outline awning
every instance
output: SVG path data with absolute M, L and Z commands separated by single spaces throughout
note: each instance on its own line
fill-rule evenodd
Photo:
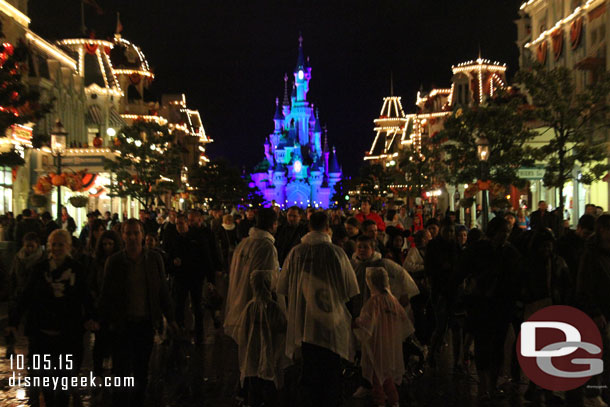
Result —
M 101 109 L 96 105 L 91 105 L 88 110 L 86 118 L 86 123 L 89 124 L 101 125 L 102 123 L 102 119 L 103 117 Z
M 120 115 L 114 108 L 110 108 L 110 112 L 109 123 L 110 127 L 117 128 L 121 128 L 127 124 L 125 122 Z

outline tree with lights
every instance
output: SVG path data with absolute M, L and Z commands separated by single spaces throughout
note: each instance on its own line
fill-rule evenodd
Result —
M 523 97 L 513 92 L 499 90 L 484 103 L 470 107 L 459 108 L 445 120 L 444 128 L 438 136 L 442 139 L 443 163 L 443 177 L 446 182 L 452 185 L 471 182 L 480 179 L 481 168 L 477 150 L 477 141 L 485 137 L 489 145 L 488 176 L 489 181 L 505 186 L 512 185 L 519 187 L 524 186 L 526 182 L 518 176 L 519 169 L 533 164 L 530 152 L 526 145 L 536 134 L 526 126 L 531 114 L 524 107 Z
M 50 111 L 51 103 L 40 103 L 40 93 L 26 86 L 21 77 L 27 70 L 27 62 L 29 50 L 25 42 L 19 41 L 16 46 L 7 42 L 0 44 L 0 134 L 4 134 L 12 125 L 20 124 L 35 123 Z M 0 164 L 8 166 L 23 165 L 23 159 L 13 151 L 0 154 Z M 1 22 L 0 24 L 0 37 L 4 37 Z M 34 144 L 41 144 L 35 135 Z
M 138 120 L 131 125 L 122 128 L 118 133 L 111 147 L 112 152 L 118 153 L 114 159 L 105 159 L 105 168 L 114 174 L 113 182 L 110 186 L 111 194 L 120 197 L 132 197 L 142 204 L 148 210 L 154 202 L 155 197 L 168 193 L 174 193 L 180 188 L 181 156 L 182 148 L 177 145 L 167 126 L 163 126 L 153 122 Z
M 544 186 L 557 188 L 562 191 L 565 184 L 573 179 L 576 171 L 580 172 L 579 182 L 587 184 L 600 179 L 610 170 L 610 166 L 606 162 L 608 151 L 606 144 L 606 130 L 610 124 L 608 97 L 610 93 L 610 75 L 606 71 L 593 73 L 594 80 L 581 91 L 577 89 L 575 82 L 575 72 L 565 67 L 557 67 L 550 70 L 538 65 L 531 70 L 521 70 L 516 77 L 516 81 L 522 83 L 531 100 L 531 112 L 540 130 L 539 137 L 545 140 L 545 144 L 532 152 L 537 160 L 545 162 Z M 564 195 L 560 193 L 560 208 L 564 207 Z
M 400 151 L 398 159 L 400 170 L 404 172 L 404 181 L 408 185 L 407 194 L 412 197 L 421 197 L 424 190 L 430 190 L 441 182 L 442 168 L 440 141 L 438 132 L 429 136 L 423 135 L 412 141 Z
M 230 165 L 230 163 L 223 159 L 216 159 L 202 166 L 196 167 L 189 172 L 189 184 L 192 189 L 192 193 L 199 203 L 206 200 L 213 205 L 218 204 L 251 204 L 257 206 L 263 202 L 263 198 L 256 188 L 252 188 L 248 179 L 243 178 L 238 169 Z

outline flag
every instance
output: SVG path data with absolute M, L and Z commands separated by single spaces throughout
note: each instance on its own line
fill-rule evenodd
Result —
M 117 33 L 118 34 L 122 32 L 123 28 L 122 24 L 120 20 L 120 14 L 121 13 L 117 12 L 117 16 L 116 27 L 115 33 Z
M 95 8 L 97 14 L 99 15 L 103 14 L 103 11 L 101 7 L 97 4 L 96 0 L 82 0 L 82 4 L 86 4 Z

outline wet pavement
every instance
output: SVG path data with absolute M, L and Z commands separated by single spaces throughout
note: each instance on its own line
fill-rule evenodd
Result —
M 235 397 L 239 374 L 237 366 L 237 348 L 230 338 L 224 336 L 220 330 L 208 329 L 205 346 L 195 346 L 186 341 L 175 341 L 168 344 L 157 338 L 151 359 L 149 385 L 146 405 L 152 407 L 170 407 L 211 406 L 226 407 L 240 405 Z M 401 406 L 477 406 L 476 386 L 478 381 L 472 365 L 467 373 L 453 373 L 450 346 L 451 341 L 447 341 L 435 368 L 427 368 L 424 375 L 408 384 L 399 387 Z M 19 388 L 9 386 L 9 378 L 12 373 L 8 360 L 1 358 L 0 363 L 0 407 L 26 406 L 28 402 L 24 394 L 18 394 Z M 94 390 L 86 388 L 79 391 L 82 405 L 86 407 L 111 407 L 110 393 L 106 390 Z M 345 379 L 343 392 L 346 396 L 346 407 L 361 407 L 373 405 L 370 399 L 353 400 L 350 396 L 356 389 L 358 383 L 356 378 Z M 281 405 L 292 406 L 299 404 L 299 390 L 293 386 L 280 393 Z M 526 389 L 521 385 L 519 391 L 507 392 L 510 396 L 493 404 L 500 406 L 517 406 L 522 404 L 522 399 L 519 395 Z M 85 352 L 85 358 L 81 374 L 88 376 L 91 363 L 91 350 Z M 25 338 L 20 337 L 17 343 L 16 352 L 26 355 L 27 343 Z M 4 356 L 6 349 L 3 336 L 0 340 L 0 356 Z M 287 373 L 287 382 L 299 374 L 293 370 Z

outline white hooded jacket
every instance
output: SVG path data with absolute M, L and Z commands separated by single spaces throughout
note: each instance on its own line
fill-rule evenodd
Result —
M 269 270 L 272 274 L 272 290 L 274 290 L 277 282 L 279 267 L 277 251 L 274 245 L 274 238 L 269 232 L 254 227 L 249 230 L 249 237 L 242 240 L 236 248 L 232 258 L 229 274 L 229 287 L 227 297 L 224 327 L 225 333 L 237 342 L 239 318 L 246 305 L 254 296 L 250 285 L 250 274 L 256 270 Z
M 323 347 L 348 360 L 353 360 L 354 340 L 351 328 L 351 316 L 345 304 L 359 293 L 357 280 L 348 258 L 340 247 L 332 244 L 329 236 L 325 233 L 313 231 L 303 237 L 300 244 L 293 248 L 285 260 L 278 284 L 277 293 L 287 296 L 288 302 L 287 321 L 286 354 L 291 358 L 303 342 Z

